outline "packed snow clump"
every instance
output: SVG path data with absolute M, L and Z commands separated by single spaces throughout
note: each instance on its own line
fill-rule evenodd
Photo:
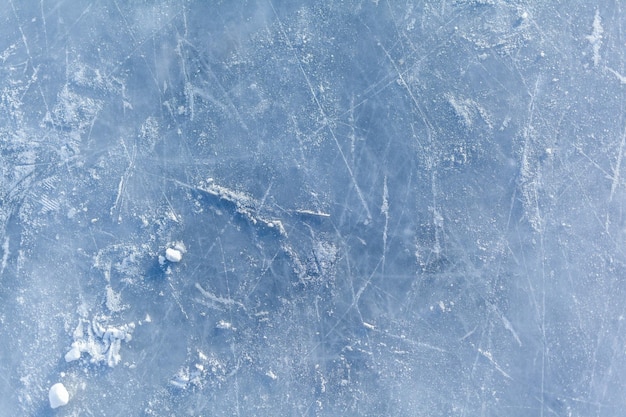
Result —
M 185 246 L 183 242 L 178 241 L 173 243 L 168 246 L 165 252 L 165 256 L 159 256 L 159 261 L 162 266 L 166 260 L 172 263 L 177 263 L 181 261 L 184 253 L 187 251 Z
M 49 400 L 51 408 L 55 409 L 61 406 L 66 405 L 69 401 L 69 394 L 65 386 L 61 383 L 56 383 L 49 389 Z
M 176 263 L 180 262 L 182 259 L 182 252 L 176 249 L 172 248 L 167 248 L 165 256 L 168 261 Z

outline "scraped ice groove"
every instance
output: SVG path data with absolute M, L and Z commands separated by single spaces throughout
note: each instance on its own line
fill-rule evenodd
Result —
M 221 297 L 214 294 L 204 289 L 199 283 L 195 283 L 195 287 L 201 294 L 205 299 L 212 303 L 217 308 L 221 308 L 218 306 L 222 306 L 227 308 L 236 305 L 240 307 L 245 311 L 245 306 L 240 302 L 238 302 L 230 298 Z
M 192 188 L 209 194 L 221 200 L 231 204 L 235 207 L 235 211 L 240 214 L 245 218 L 253 225 L 260 225 L 269 228 L 277 227 L 281 236 L 287 237 L 286 232 L 282 226 L 281 220 L 276 215 L 276 218 L 271 217 L 273 210 L 254 198 L 245 192 L 233 190 L 217 184 L 212 178 L 205 181 L 201 181 L 197 187 L 192 187 L 175 180 L 177 184 L 187 188 Z M 297 214 L 306 217 L 330 218 L 330 214 L 319 210 L 313 210 L 305 208 L 298 208 L 286 210 L 281 208 L 281 211 L 291 214 Z
M 237 213 L 241 215 L 253 225 L 259 225 L 271 229 L 275 229 L 283 237 L 288 236 L 281 221 L 277 219 L 266 218 L 259 211 L 262 206 L 260 202 L 243 192 L 235 191 L 216 184 L 211 178 L 207 181 L 199 184 L 197 189 L 203 191 L 224 201 L 233 204 Z
M 281 239 L 280 247 L 290 258 L 294 272 L 302 283 L 326 278 L 331 275 L 331 269 L 338 256 L 338 249 L 331 243 L 313 238 L 313 246 L 310 254 L 304 254 L 308 258 L 303 261 L 288 236 L 285 226 L 290 221 L 273 214 L 274 210 L 244 192 L 232 190 L 217 184 L 211 179 L 199 184 L 196 189 L 206 193 L 232 205 L 236 213 L 244 217 L 251 225 L 276 231 Z M 297 223 L 313 218 L 326 219 L 330 218 L 329 214 L 318 210 L 300 209 L 286 210 L 282 209 L 283 214 L 299 216 L 294 227 L 298 227 Z M 204 296 L 212 301 L 217 301 L 208 297 Z M 218 301 L 218 304 L 225 304 Z M 199 290 L 203 291 L 200 286 Z
M 626 127 L 625 125 L 623 132 L 620 143 L 618 153 L 617 159 L 613 170 L 611 188 L 609 198 L 609 202 L 612 202 L 615 192 L 617 188 L 621 181 L 620 179 L 621 173 L 621 166 L 623 157 L 624 149 L 626 146 Z
M 537 140 L 534 134 L 535 101 L 541 80 L 537 78 L 535 85 L 528 104 L 528 118 L 523 135 L 523 144 L 521 160 L 520 177 L 520 189 L 527 218 L 534 230 L 541 234 L 543 228 L 541 209 L 541 199 L 539 193 L 541 186 L 541 166 L 538 160 Z
M 586 37 L 592 47 L 593 51 L 593 63 L 596 67 L 599 65 L 601 57 L 600 54 L 600 50 L 602 46 L 602 41 L 604 30 L 602 25 L 602 21 L 599 10 L 596 9 L 593 21 L 592 29 L 593 27 L 592 33 Z

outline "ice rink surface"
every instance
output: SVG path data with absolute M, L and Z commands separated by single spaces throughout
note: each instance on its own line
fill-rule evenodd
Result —
M 619 0 L 530 2 L 517 0 L 381 1 L 98 1 L 6 0 L 0 16 L 0 416 L 412 416 L 601 417 L 619 415 L 626 409 L 626 174 L 626 47 L 626 8 Z

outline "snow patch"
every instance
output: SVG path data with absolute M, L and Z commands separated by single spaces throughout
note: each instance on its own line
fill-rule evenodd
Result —
M 82 353 L 86 353 L 91 357 L 90 362 L 95 364 L 99 364 L 103 363 L 110 367 L 116 366 L 121 360 L 120 350 L 122 341 L 129 342 L 132 338 L 132 332 L 136 326 L 133 322 L 117 326 L 107 325 L 108 317 L 104 316 L 100 316 L 95 318 L 90 322 L 84 319 L 80 321 L 73 333 L 73 342 L 70 349 L 65 355 L 66 362 L 71 362 L 80 359 Z
M 106 285 L 106 299 L 105 304 L 109 311 L 114 312 L 119 312 L 123 310 L 129 306 L 121 304 L 121 293 L 114 291 L 110 285 Z
M 214 357 L 210 357 L 198 350 L 198 358 L 192 361 L 192 363 L 181 367 L 169 382 L 174 387 L 183 390 L 190 388 L 201 388 L 207 384 L 214 384 L 221 385 L 227 376 L 227 371 L 224 364 Z
M 225 320 L 221 320 L 216 324 L 216 328 L 218 329 L 227 330 L 235 330 L 237 329 L 232 326 L 232 323 L 224 321 Z

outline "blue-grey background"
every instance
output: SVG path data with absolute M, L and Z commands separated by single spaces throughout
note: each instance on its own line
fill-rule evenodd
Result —
M 626 225 L 625 14 L 620 1 L 277 1 L 4 1 L 0 14 L 0 414 L 43 416 L 601 416 L 620 415 L 626 408 Z M 131 329 L 132 340 L 118 340 L 120 363 L 97 361 L 85 351 L 77 362 L 65 362 L 78 325 Z M 68 405 L 53 411 L 48 405 L 48 388 L 62 381 L 72 396 Z M 188 249 L 180 263 L 158 262 L 167 247 L 179 241 Z M 102 337 L 92 335 L 92 342 L 113 350 Z

